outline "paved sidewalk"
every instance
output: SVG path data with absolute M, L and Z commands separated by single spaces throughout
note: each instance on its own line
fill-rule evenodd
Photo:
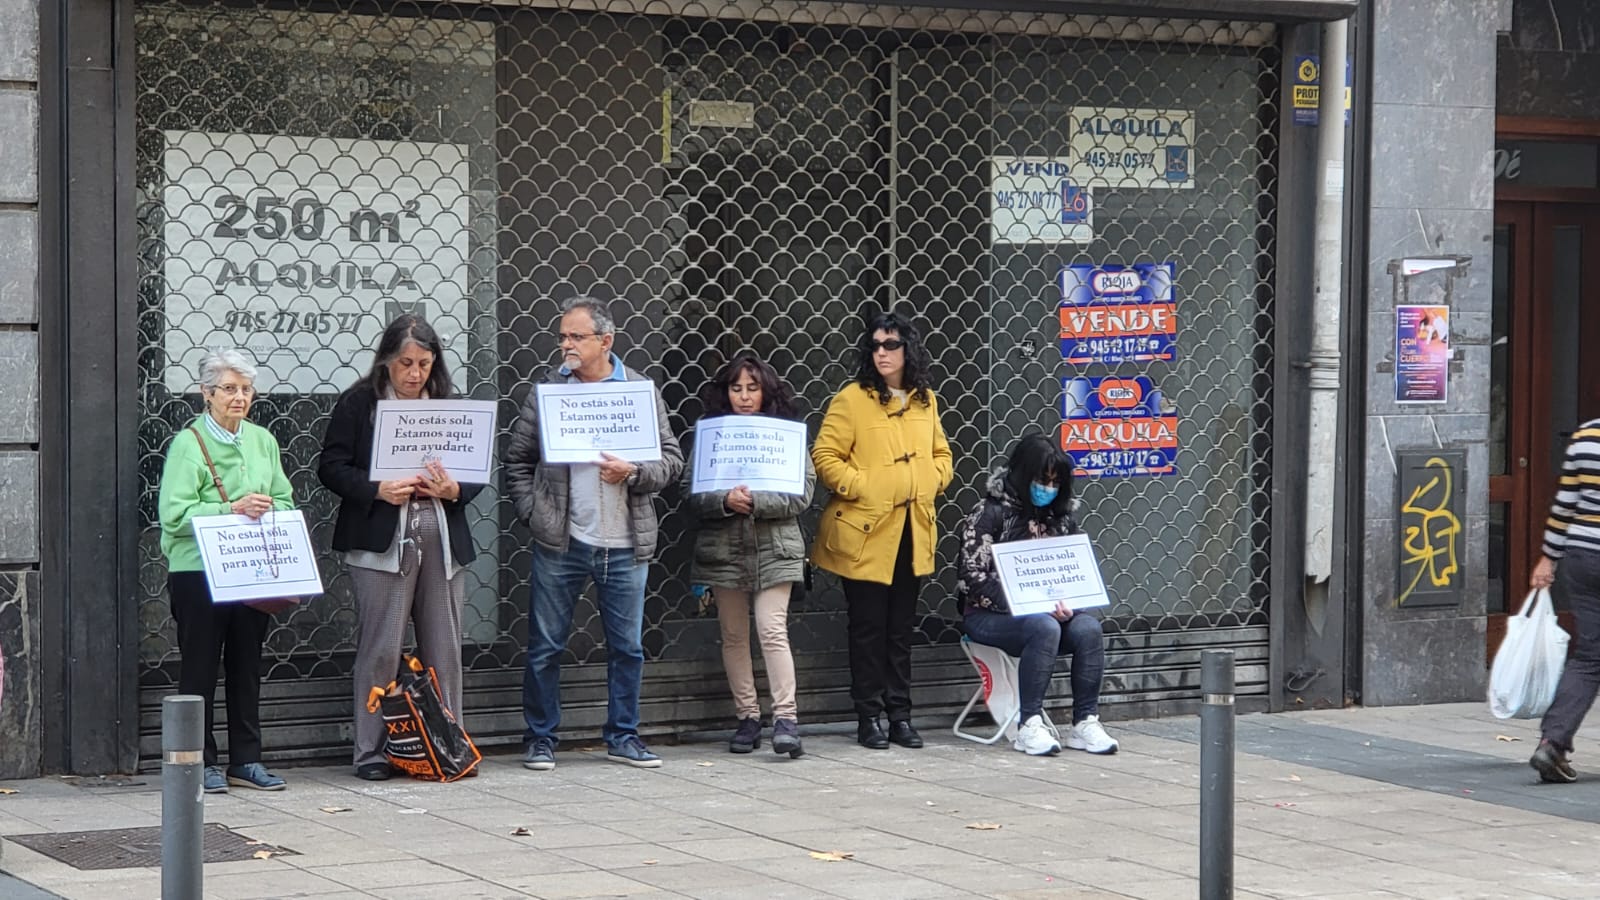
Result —
M 359 782 L 340 767 L 285 769 L 291 790 L 275 794 L 242 791 L 207 799 L 207 820 L 295 854 L 206 865 L 207 898 L 570 898 L 608 896 L 720 898 L 1130 898 L 1192 900 L 1197 894 L 1198 751 L 1194 718 L 1108 723 L 1123 752 L 1107 758 L 1068 751 L 1053 759 L 1031 759 L 1002 746 L 981 747 L 928 727 L 925 750 L 868 751 L 839 730 L 805 735 L 807 757 L 793 761 L 767 752 L 735 757 L 720 741 L 658 747 L 667 765 L 641 771 L 606 761 L 603 752 L 562 752 L 553 772 L 528 772 L 511 755 L 488 758 L 481 777 L 452 785 Z M 1481 704 L 1248 716 L 1238 719 L 1236 877 L 1239 898 L 1592 898 L 1600 892 L 1600 761 L 1574 757 L 1583 778 L 1572 786 L 1541 786 L 1525 763 L 1536 739 L 1535 722 L 1496 722 Z M 45 779 L 4 784 L 18 793 L 0 795 L 0 835 L 159 825 L 159 773 L 116 786 L 89 786 L 94 780 Z M 7 841 L 0 870 L 63 898 L 158 898 L 159 868 L 80 871 Z M 0 895 L 20 896 L 21 887 L 0 875 Z

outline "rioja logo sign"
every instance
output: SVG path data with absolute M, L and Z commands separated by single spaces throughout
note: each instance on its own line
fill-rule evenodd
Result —
M 446 345 L 452 370 L 464 370 L 459 336 L 468 318 L 468 170 L 464 147 L 454 144 L 169 131 L 164 159 L 167 181 L 163 196 L 165 245 L 167 388 L 179 393 L 195 390 L 195 365 L 210 347 L 236 346 L 248 350 L 259 368 L 257 387 L 264 393 L 336 393 L 369 368 L 372 348 L 387 322 L 400 312 L 417 311 L 429 318 Z

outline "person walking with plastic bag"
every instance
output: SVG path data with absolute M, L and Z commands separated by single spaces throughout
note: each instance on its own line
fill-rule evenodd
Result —
M 1575 638 L 1554 698 L 1541 722 L 1541 740 L 1529 763 L 1546 783 L 1568 783 L 1576 780 L 1576 774 L 1567 757 L 1573 751 L 1573 739 L 1600 690 L 1600 419 L 1587 422 L 1576 431 L 1566 451 L 1560 483 L 1546 527 L 1542 557 L 1534 569 L 1529 583 L 1534 590 L 1547 589 L 1555 582 L 1558 566 L 1576 621 Z

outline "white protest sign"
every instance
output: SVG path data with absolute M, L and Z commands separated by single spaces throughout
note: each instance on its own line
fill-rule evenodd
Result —
M 661 458 L 655 387 L 650 380 L 560 384 L 542 383 L 536 386 L 543 460 L 550 463 L 599 463 L 604 452 L 631 462 L 657 461 Z
M 266 512 L 259 520 L 240 515 L 200 516 L 191 520 L 214 603 L 223 603 L 318 595 L 324 590 L 304 517 L 300 510 Z
M 1071 114 L 1070 163 L 1074 183 L 1088 188 L 1133 189 L 1191 189 L 1195 186 L 1193 175 L 1195 127 L 1193 110 L 1136 109 L 1105 107 L 1074 107 Z
M 797 495 L 805 494 L 805 455 L 807 451 L 807 435 L 804 423 L 762 416 L 728 415 L 699 421 L 696 426 L 691 492 L 725 492 L 742 485 L 752 490 Z
M 384 400 L 377 403 L 369 478 L 374 481 L 405 478 L 422 473 L 429 462 L 439 462 L 459 483 L 490 484 L 497 405 L 490 401 L 453 400 L 396 401 Z
M 1072 610 L 1108 605 L 1109 600 L 1088 535 L 1078 534 L 1066 536 L 997 543 L 991 549 L 1011 613 L 1015 616 L 1051 612 L 1059 602 Z

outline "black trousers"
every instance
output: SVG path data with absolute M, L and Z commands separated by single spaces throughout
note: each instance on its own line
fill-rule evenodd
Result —
M 1568 552 L 1558 566 L 1557 578 L 1564 584 L 1575 622 L 1575 631 L 1570 644 L 1568 658 L 1554 698 L 1541 723 L 1541 734 L 1559 749 L 1570 752 L 1573 747 L 1573 739 L 1600 691 L 1600 552 L 1574 548 Z
M 259 710 L 261 649 L 271 621 L 271 616 L 239 603 L 213 604 L 204 572 L 169 572 L 169 596 L 176 625 L 180 656 L 179 693 L 198 695 L 205 700 L 205 736 L 204 759 L 206 766 L 218 765 L 218 749 L 214 734 L 214 707 L 219 670 L 224 670 L 230 767 L 260 761 L 262 748 Z
M 886 584 L 842 578 L 848 609 L 848 637 L 852 700 L 858 717 L 875 717 L 885 712 L 890 722 L 909 720 L 911 715 L 911 647 L 912 629 L 920 593 L 920 579 L 912 573 L 912 526 L 908 512 L 895 564 L 892 584 Z

